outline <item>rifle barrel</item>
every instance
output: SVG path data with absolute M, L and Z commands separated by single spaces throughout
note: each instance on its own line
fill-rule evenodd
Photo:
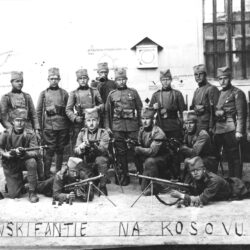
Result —
M 179 186 L 185 188 L 190 188 L 191 186 L 191 185 L 184 183 L 178 182 L 174 182 L 167 180 L 159 178 L 146 176 L 144 175 L 136 174 L 128 173 L 129 176 L 133 176 L 136 177 L 150 180 L 158 182 L 160 182 L 172 185 L 172 186 L 176 185 L 174 186 Z
M 90 178 L 77 182 L 76 182 L 69 184 L 65 185 L 64 188 L 67 188 L 75 186 L 80 186 L 88 183 L 89 182 L 99 179 L 105 175 L 102 174 L 98 174 L 100 175 Z
M 25 152 L 37 150 L 44 149 L 48 149 L 48 146 L 38 146 L 36 147 L 28 148 L 24 148 L 24 150 Z

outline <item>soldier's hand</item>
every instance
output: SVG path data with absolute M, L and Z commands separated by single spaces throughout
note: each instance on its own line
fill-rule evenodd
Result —
M 14 157 L 13 154 L 12 155 L 10 151 L 6 152 L 4 152 L 2 153 L 2 157 L 7 158 L 5 159 L 10 159 Z
M 184 194 L 176 190 L 172 190 L 170 193 L 171 197 L 184 199 Z
M 159 104 L 158 103 L 154 103 L 153 106 L 153 107 L 155 110 L 159 109 Z
M 75 118 L 75 122 L 78 123 L 82 123 L 83 121 L 83 117 L 82 116 L 78 116 Z
M 113 134 L 112 130 L 110 128 L 106 128 L 106 130 L 108 133 L 108 134 L 112 136 Z
M 242 133 L 238 132 L 236 132 L 235 136 L 237 141 L 240 141 L 242 139 L 243 135 Z
M 199 207 L 201 202 L 199 196 L 191 196 L 191 206 Z
M 19 146 L 16 150 L 16 155 L 19 157 L 21 157 L 25 155 L 25 151 L 24 148 L 20 147 Z
M 135 153 L 137 154 L 141 154 L 143 148 L 140 146 L 136 146 L 134 149 Z
M 76 197 L 74 192 L 72 191 L 67 195 L 67 199 L 70 200 L 74 201 Z

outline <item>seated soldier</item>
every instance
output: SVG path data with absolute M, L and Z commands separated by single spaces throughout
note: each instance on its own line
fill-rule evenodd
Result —
M 28 182 L 29 194 L 29 198 L 30 202 L 34 203 L 40 201 L 36 193 L 37 183 L 37 166 L 36 159 L 38 154 L 37 150 L 25 152 L 24 148 L 38 147 L 36 135 L 32 130 L 25 129 L 25 124 L 27 117 L 27 111 L 24 109 L 17 109 L 13 111 L 14 118 L 13 121 L 13 127 L 3 132 L 0 136 L 0 153 L 2 157 L 2 163 L 3 169 L 7 184 L 8 196 L 11 198 L 17 198 L 21 196 L 24 192 L 23 170 L 27 169 L 28 173 L 27 178 Z
M 85 126 L 87 127 L 81 129 L 80 133 L 78 135 L 76 144 L 74 150 L 75 156 L 82 158 L 93 170 L 96 176 L 100 173 L 105 176 L 100 179 L 99 186 L 100 190 L 107 196 L 107 190 L 106 186 L 107 180 L 107 176 L 106 178 L 109 163 L 108 156 L 108 150 L 109 142 L 110 138 L 108 133 L 105 129 L 99 128 L 99 115 L 97 110 L 89 109 L 85 109 Z
M 193 111 L 188 111 L 184 117 L 185 124 L 186 128 L 186 133 L 184 137 L 184 143 L 185 144 L 180 147 L 179 151 L 184 157 L 185 158 L 191 158 L 196 156 L 200 156 L 202 158 L 205 165 L 206 169 L 212 172 L 217 173 L 218 167 L 218 159 L 215 157 L 213 148 L 210 137 L 206 130 L 201 130 L 200 133 L 197 129 L 197 116 L 195 112 Z
M 201 157 L 197 156 L 186 160 L 187 164 L 192 177 L 192 181 L 191 184 L 193 188 L 189 194 L 185 194 L 175 190 L 170 193 L 172 197 L 178 198 L 183 200 L 184 205 L 189 206 L 189 205 L 198 206 L 205 205 L 212 201 L 219 201 L 233 199 L 240 199 L 249 197 L 249 192 L 246 187 L 244 183 L 239 179 L 235 177 L 225 179 L 211 172 L 206 171 L 204 163 Z
M 135 155 L 136 153 L 135 161 L 138 171 L 141 174 L 152 177 L 171 178 L 169 171 L 166 164 L 168 155 L 166 153 L 166 147 L 164 141 L 166 141 L 166 137 L 165 134 L 160 127 L 154 125 L 153 120 L 155 111 L 151 108 L 144 108 L 141 113 L 142 126 L 139 131 L 138 137 L 138 141 L 140 146 L 135 146 Z M 144 178 L 141 183 L 141 189 L 144 190 L 150 182 Z M 146 195 L 150 195 L 150 190 L 144 193 Z M 154 186 L 154 192 L 157 192 L 156 188 L 158 187 Z
M 61 170 L 57 172 L 54 178 L 53 189 L 53 198 L 61 202 L 68 201 L 72 200 L 71 201 L 75 200 L 75 198 L 79 198 L 85 202 L 87 201 L 88 193 L 88 185 L 85 185 L 79 188 L 74 190 L 70 189 L 66 189 L 65 186 L 66 185 L 93 177 L 94 175 L 92 169 L 88 167 L 86 163 L 84 163 L 82 159 L 75 157 L 70 157 L 68 161 L 67 166 L 63 166 Z M 94 195 L 93 191 L 91 188 L 90 193 L 89 200 L 91 201 L 93 199 Z

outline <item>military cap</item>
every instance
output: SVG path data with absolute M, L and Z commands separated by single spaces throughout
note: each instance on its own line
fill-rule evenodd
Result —
M 197 115 L 194 110 L 189 110 L 191 111 L 184 111 L 183 114 L 184 121 L 191 121 L 196 122 L 197 120 Z
M 116 68 L 114 71 L 115 75 L 115 79 L 120 78 L 126 78 L 127 79 L 126 69 L 124 68 Z
M 92 118 L 98 119 L 99 117 L 98 110 L 94 108 L 88 108 L 90 109 L 85 109 L 85 119 Z
M 108 65 L 108 63 L 106 62 L 101 62 L 103 63 L 98 63 L 97 67 L 98 65 L 98 70 L 97 68 L 98 71 L 105 70 L 109 70 Z
M 11 74 L 11 81 L 16 80 L 23 80 L 23 72 L 19 71 L 12 71 Z
M 194 73 L 194 74 L 198 73 L 196 74 L 201 73 L 207 73 L 206 68 L 204 64 L 200 64 L 198 65 L 197 65 L 193 67 Z
M 76 71 L 77 80 L 79 77 L 84 77 L 82 76 L 88 77 L 88 74 L 87 69 L 80 69 Z
M 155 113 L 155 110 L 153 108 L 149 107 L 144 107 L 141 112 L 141 117 L 144 118 L 153 118 Z
M 83 160 L 77 157 L 69 157 L 67 164 L 67 165 L 69 169 L 70 170 L 79 171 L 79 170 L 84 168 L 84 164 Z
M 170 70 L 171 69 L 167 69 L 167 70 L 160 71 L 160 79 L 163 78 L 171 78 L 172 80 L 172 76 Z
M 231 75 L 231 71 L 229 67 L 225 66 L 225 67 L 218 68 L 217 71 L 217 77 L 226 76 L 230 77 Z
M 58 68 L 52 67 L 54 68 L 50 68 L 48 71 L 48 76 L 56 75 L 60 77 L 60 73 Z
M 18 108 L 12 111 L 11 112 L 11 116 L 12 120 L 16 119 L 17 118 L 26 120 L 28 116 L 28 113 L 26 109 L 20 108 Z
M 187 158 L 185 161 L 185 165 L 186 163 L 189 168 L 192 167 L 200 168 L 204 167 L 204 163 L 201 157 L 197 156 L 192 158 Z

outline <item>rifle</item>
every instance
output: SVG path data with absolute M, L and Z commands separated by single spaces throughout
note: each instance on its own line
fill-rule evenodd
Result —
M 89 190 L 87 196 L 86 195 L 86 190 L 82 190 L 82 186 L 83 187 L 90 184 L 92 185 L 92 182 L 101 178 L 105 175 L 102 174 L 100 174 L 97 176 L 89 178 L 76 182 L 69 184 L 68 184 L 63 187 L 66 191 L 71 192 L 73 191 L 77 197 L 82 197 L 88 201 L 89 200 L 90 190 L 91 186 L 90 185 Z M 73 200 L 68 200 L 69 204 L 72 205 Z
M 146 190 L 150 187 L 151 187 L 151 196 L 153 193 L 153 184 L 156 183 L 160 183 L 164 184 L 164 193 L 171 191 L 171 189 L 175 189 L 181 192 L 186 193 L 191 193 L 193 189 L 193 186 L 185 183 L 177 182 L 159 178 L 142 175 L 141 176 L 138 172 L 137 174 L 128 173 L 129 176 L 133 176 L 139 178 L 145 179 L 150 181 L 150 183 L 145 189 L 142 193 L 137 199 L 131 206 L 132 207 Z M 156 196 L 157 200 L 165 205 L 172 206 L 170 205 L 174 205 L 179 202 L 180 202 L 181 199 L 178 198 L 176 201 L 172 202 L 167 202 L 162 199 L 162 197 L 161 199 L 157 193 L 153 194 Z
M 34 151 L 42 149 L 46 149 L 50 148 L 46 145 L 42 146 L 40 146 L 28 148 L 19 147 L 12 149 L 10 149 L 10 153 L 11 155 L 16 157 L 18 152 L 20 152 L 24 154 L 25 152 Z
M 178 152 L 180 147 L 181 147 L 182 143 L 181 141 L 175 138 L 167 138 L 165 139 L 154 139 L 155 141 L 164 142 L 166 143 L 167 148 L 171 149 L 174 153 L 177 153 Z

